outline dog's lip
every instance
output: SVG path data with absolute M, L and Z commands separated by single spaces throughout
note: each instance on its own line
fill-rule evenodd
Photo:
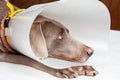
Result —
M 78 62 L 82 63 L 86 62 L 89 58 L 89 56 L 88 56 L 81 58 L 75 60 Z
M 60 59 L 69 61 L 74 62 L 82 63 L 86 62 L 89 58 L 91 56 L 87 55 L 84 57 L 79 57 L 81 56 L 72 58 L 65 57 L 61 57 L 57 55 L 54 55 L 49 52 L 49 57 L 57 58 Z

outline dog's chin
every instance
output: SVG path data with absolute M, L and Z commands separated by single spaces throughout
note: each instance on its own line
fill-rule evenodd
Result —
M 72 62 L 84 63 L 87 61 L 88 61 L 89 57 L 84 57 L 80 58 L 72 60 Z
M 90 58 L 82 58 L 81 60 L 77 60 L 79 61 L 77 62 L 84 63 Z
M 88 58 L 86 57 L 87 58 L 75 59 L 61 59 L 63 60 L 67 60 L 68 61 L 80 63 L 84 63 L 88 61 L 89 57 Z M 60 59 L 60 58 L 59 57 L 59 59 Z
M 88 58 L 84 58 L 84 59 L 64 59 L 64 60 L 66 60 L 71 62 L 84 63 L 87 62 Z M 63 59 L 62 59 L 63 60 Z
M 90 56 L 86 55 L 82 57 L 77 57 L 71 58 L 67 56 L 60 55 L 50 54 L 49 52 L 49 57 L 60 59 L 73 62 L 83 63 L 87 61 L 89 58 L 89 57 Z

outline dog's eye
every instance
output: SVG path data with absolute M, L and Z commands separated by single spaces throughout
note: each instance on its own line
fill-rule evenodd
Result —
M 57 40 L 62 40 L 63 41 L 67 39 L 67 33 L 69 33 L 69 31 L 64 29 L 61 29 L 61 30 L 57 37 Z
M 58 40 L 62 40 L 63 38 L 60 34 L 57 38 Z

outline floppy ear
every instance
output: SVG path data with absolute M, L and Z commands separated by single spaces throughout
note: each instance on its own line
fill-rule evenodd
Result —
M 48 53 L 46 43 L 44 36 L 42 32 L 42 28 L 40 23 L 38 22 L 34 22 L 31 29 L 30 34 L 30 44 L 33 51 L 37 57 L 43 58 L 48 56 Z

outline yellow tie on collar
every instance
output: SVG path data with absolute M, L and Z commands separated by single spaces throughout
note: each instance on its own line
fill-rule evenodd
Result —
M 22 9 L 19 9 L 15 11 L 14 7 L 13 6 L 10 2 L 6 2 L 6 4 L 10 11 L 10 15 L 9 13 L 8 17 L 11 18 L 17 13 L 22 12 Z
M 8 15 L 8 16 L 6 19 L 8 25 L 10 19 L 17 13 L 22 12 L 22 9 L 15 10 L 13 5 L 9 2 L 6 2 L 6 6 L 9 8 L 10 12 Z M 9 39 L 7 35 L 6 34 L 6 39 L 9 44 Z M 8 26 L 5 26 L 5 31 L 9 30 L 8 29 Z

